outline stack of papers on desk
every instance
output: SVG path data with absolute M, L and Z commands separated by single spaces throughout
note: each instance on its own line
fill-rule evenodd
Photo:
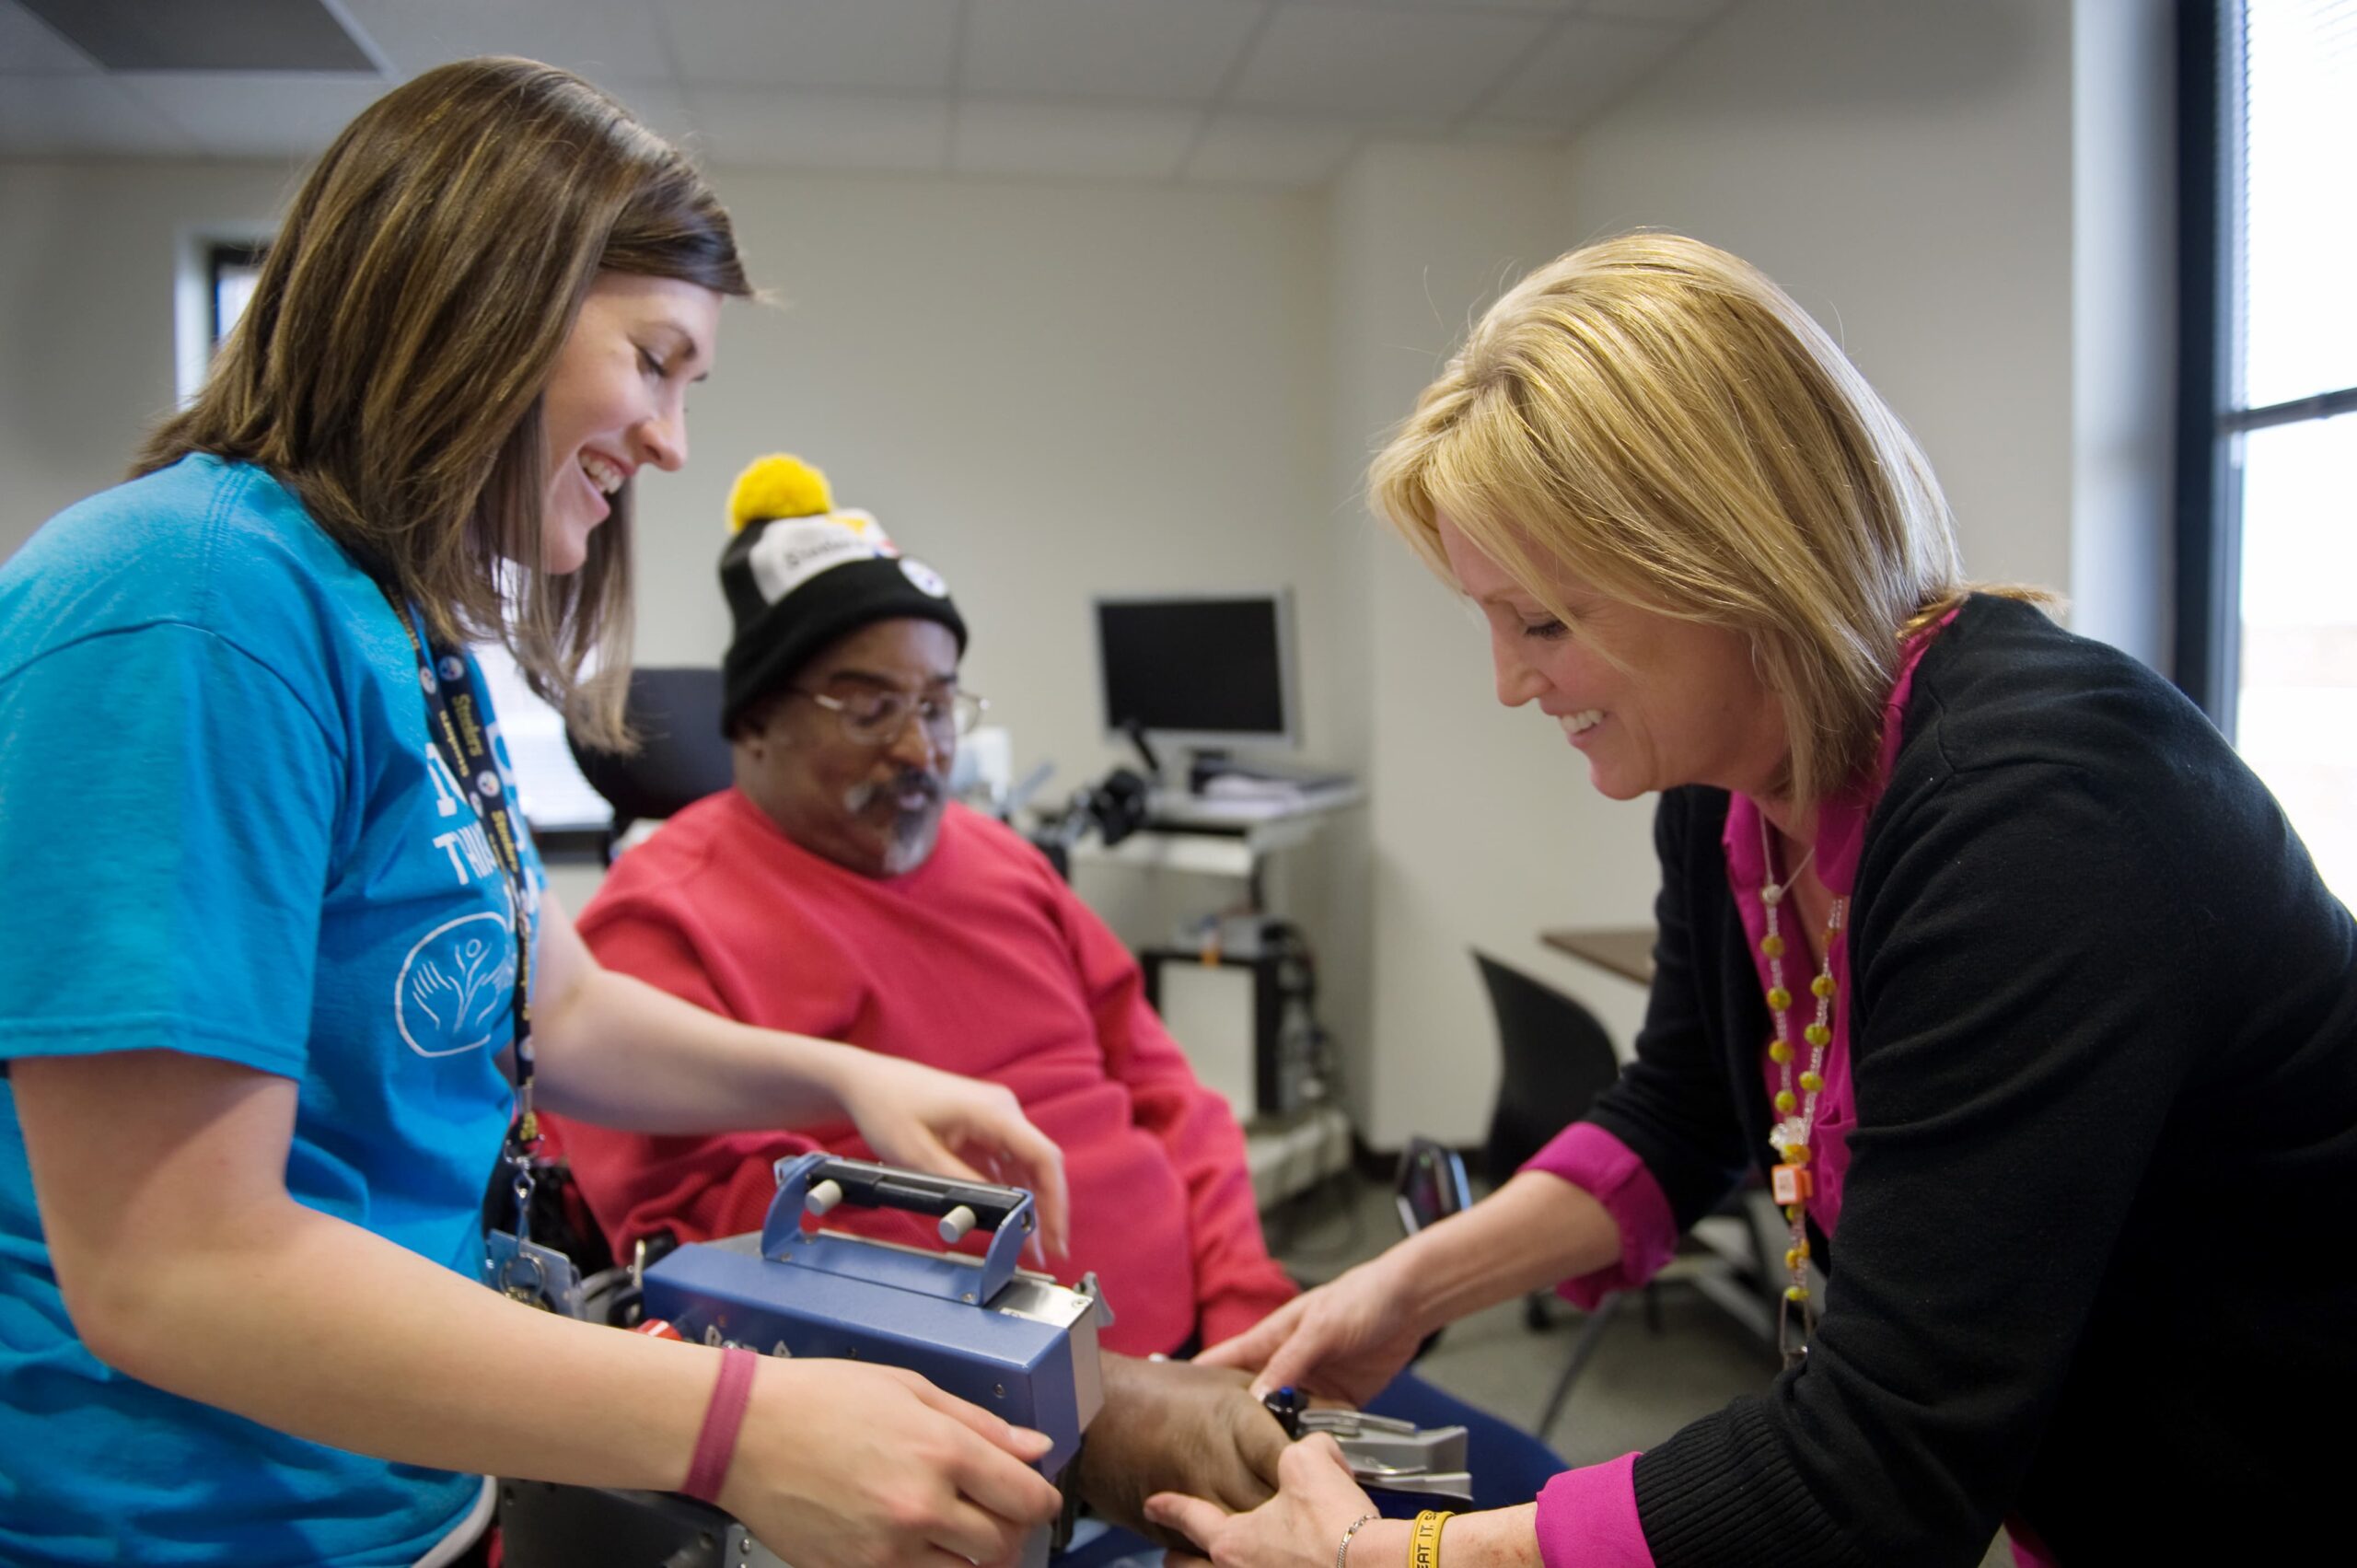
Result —
M 1202 798 L 1213 801 L 1241 801 L 1262 800 L 1305 805 L 1350 786 L 1353 781 L 1348 774 L 1310 775 L 1299 778 L 1280 778 L 1230 772 L 1208 780 L 1202 790 Z

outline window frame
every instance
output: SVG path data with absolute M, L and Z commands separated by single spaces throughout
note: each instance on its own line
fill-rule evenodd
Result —
M 2235 738 L 2239 686 L 2242 517 L 2241 468 L 2234 459 L 2235 443 L 2252 430 L 2357 412 L 2357 385 L 2265 406 L 2245 406 L 2235 372 L 2244 346 L 2235 340 L 2241 250 L 2234 241 L 2244 226 L 2244 192 L 2226 145 L 2227 128 L 2242 124 L 2247 74 L 2242 50 L 2246 0 L 2177 0 L 2177 98 L 2179 366 L 2177 422 L 2174 679 L 2231 741 Z

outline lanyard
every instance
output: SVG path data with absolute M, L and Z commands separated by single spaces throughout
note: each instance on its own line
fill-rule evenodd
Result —
M 493 847 L 509 900 L 517 951 L 512 1012 L 517 1112 L 504 1156 L 517 1168 L 519 1205 L 529 1202 L 529 1156 L 540 1136 L 531 1087 L 534 1069 L 529 999 L 532 945 L 521 845 L 465 658 L 457 653 L 436 653 L 421 634 L 412 609 L 397 601 L 394 606 L 417 657 L 430 740 L 460 793 L 470 802 Z

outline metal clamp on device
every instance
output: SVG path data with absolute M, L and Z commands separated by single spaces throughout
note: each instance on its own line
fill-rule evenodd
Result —
M 1271 1391 L 1262 1401 L 1294 1439 L 1322 1431 L 1334 1437 L 1351 1466 L 1353 1480 L 1365 1489 L 1472 1502 L 1468 1429 L 1460 1424 L 1420 1430 L 1411 1423 L 1345 1409 L 1313 1408 L 1300 1390 L 1290 1386 Z
M 1069 1465 L 1103 1400 L 1097 1330 L 1108 1318 L 1097 1297 L 1016 1266 L 1037 1223 L 1031 1194 L 1017 1189 L 952 1180 L 813 1153 L 777 1165 L 779 1187 L 761 1232 L 679 1247 L 644 1270 L 644 1315 L 667 1321 L 686 1340 L 784 1356 L 856 1359 L 914 1371 L 946 1391 L 1050 1437 L 1053 1446 L 1037 1467 L 1052 1481 Z M 593 1561 L 695 1568 L 779 1568 L 777 1561 L 718 1510 L 677 1496 L 502 1482 L 509 1568 L 550 1568 Z M 991 1237 L 983 1256 L 923 1250 L 821 1229 L 806 1235 L 803 1215 L 823 1216 L 842 1206 L 906 1210 L 934 1217 L 946 1244 L 980 1229 Z M 1026 1541 L 1022 1568 L 1044 1568 L 1051 1530 L 1043 1526 Z M 652 1555 L 613 1555 L 623 1539 L 646 1542 Z

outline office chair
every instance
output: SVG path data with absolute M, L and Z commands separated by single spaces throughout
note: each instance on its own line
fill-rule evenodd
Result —
M 720 728 L 723 691 L 721 670 L 697 668 L 643 668 L 633 669 L 626 703 L 627 721 L 641 745 L 628 755 L 586 747 L 568 724 L 567 743 L 586 780 L 615 810 L 603 847 L 605 863 L 610 865 L 621 838 L 635 821 L 664 819 L 691 803 L 729 785 L 734 776 L 730 748 Z
M 1619 1075 L 1620 1063 L 1602 1024 L 1577 1000 L 1477 950 L 1474 954 L 1498 1023 L 1503 1071 L 1485 1149 L 1485 1164 L 1492 1185 L 1501 1184 L 1590 1105 Z M 1739 1191 L 1719 1215 L 1704 1219 L 1694 1232 L 1704 1249 L 1677 1258 L 1643 1291 L 1648 1325 L 1660 1330 L 1657 1286 L 1675 1283 L 1690 1283 L 1770 1346 L 1773 1344 L 1773 1317 L 1759 1293 L 1768 1275 L 1759 1232 L 1748 1220 L 1746 1196 Z M 1533 1431 L 1543 1440 L 1630 1293 L 1616 1293 L 1602 1299 L 1587 1316 Z M 1532 1329 L 1546 1327 L 1549 1292 L 1527 1299 L 1525 1315 Z

